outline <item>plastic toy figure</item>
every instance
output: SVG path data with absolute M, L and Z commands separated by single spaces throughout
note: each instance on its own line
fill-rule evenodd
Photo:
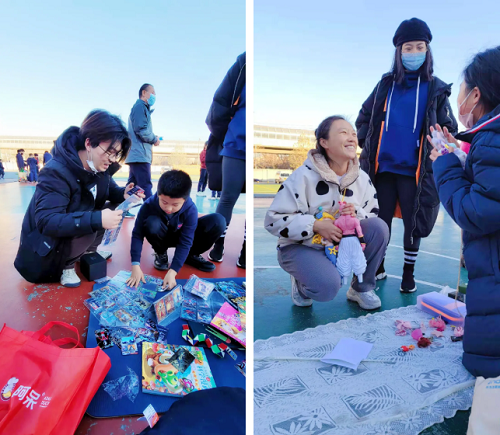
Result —
M 335 266 L 337 261 L 338 248 L 339 244 L 337 242 L 333 242 L 325 240 L 320 234 L 314 234 L 312 241 L 313 244 L 322 244 L 325 248 L 325 253 L 326 255 Z M 335 217 L 328 213 L 323 211 L 323 207 L 319 207 L 319 212 L 315 216 L 316 219 L 321 221 L 322 220 L 329 219 L 335 221 Z
M 342 279 L 342 285 L 347 284 L 348 277 L 352 272 L 357 276 L 358 282 L 363 283 L 363 274 L 366 270 L 367 263 L 363 252 L 366 246 L 359 219 L 349 215 L 342 215 L 334 222 L 336 226 L 342 230 L 343 235 L 338 248 L 338 257 L 336 263 L 337 269 Z M 342 211 L 346 204 L 343 200 L 339 204 L 339 212 Z

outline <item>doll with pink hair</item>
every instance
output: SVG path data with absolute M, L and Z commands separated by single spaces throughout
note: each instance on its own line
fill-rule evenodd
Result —
M 359 219 L 356 217 L 348 215 L 342 215 L 333 223 L 342 230 L 343 234 L 338 249 L 338 257 L 336 263 L 337 269 L 342 278 L 342 284 L 346 285 L 351 272 L 357 276 L 358 282 L 363 283 L 363 274 L 366 270 L 367 265 L 365 256 L 363 252 L 366 246 Z M 343 201 L 339 203 L 339 211 L 340 213 L 347 204 Z

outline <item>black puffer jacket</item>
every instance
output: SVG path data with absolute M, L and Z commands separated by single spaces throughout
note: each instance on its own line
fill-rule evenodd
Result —
M 234 65 L 230 68 L 216 92 L 206 119 L 206 123 L 211 133 L 208 142 L 206 157 L 206 165 L 209 177 L 209 189 L 218 191 L 222 191 L 222 156 L 220 156 L 223 146 L 224 139 L 228 129 L 229 124 L 238 107 L 239 99 L 246 82 L 246 52 L 238 56 Z
M 30 283 L 58 282 L 69 254 L 70 242 L 72 238 L 92 233 L 102 229 L 101 211 L 107 200 L 113 203 L 120 203 L 124 201 L 124 188 L 120 188 L 111 177 L 119 168 L 119 164 L 112 164 L 105 173 L 92 174 L 84 169 L 76 150 L 77 142 L 82 141 L 78 127 L 70 127 L 58 139 L 53 150 L 53 158 L 44 166 L 39 175 L 39 181 L 24 218 L 23 222 L 19 249 L 14 265 L 21 275 Z M 96 200 L 89 189 L 96 185 L 97 189 Z
M 430 126 L 437 124 L 447 127 L 452 134 L 457 133 L 457 122 L 453 115 L 451 107 L 448 99 L 451 93 L 451 84 L 447 84 L 435 76 L 429 84 L 427 107 L 421 134 L 423 146 L 420 147 L 419 163 L 416 175 L 418 181 L 417 192 L 415 199 L 413 215 L 413 224 L 411 237 L 419 238 L 429 236 L 436 221 L 439 210 L 439 199 L 433 176 L 432 163 L 429 157 L 433 146 L 428 142 L 426 137 L 429 132 Z M 376 167 L 376 161 L 381 138 L 381 127 L 386 118 L 386 100 L 394 79 L 392 74 L 388 73 L 384 75 L 371 94 L 363 104 L 356 122 L 359 145 L 362 149 L 360 160 L 361 168 L 370 175 L 371 180 L 375 183 Z

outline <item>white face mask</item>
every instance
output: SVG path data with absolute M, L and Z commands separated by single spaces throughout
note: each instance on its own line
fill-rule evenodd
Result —
M 89 167 L 94 174 L 97 174 L 98 172 L 98 171 L 95 166 L 92 157 L 92 151 L 89 151 L 87 148 L 87 160 L 86 160 Z
M 474 125 L 473 117 L 472 113 L 475 108 L 477 106 L 477 102 L 474 106 L 471 111 L 467 114 L 462 115 L 460 112 L 461 107 L 466 101 L 471 94 L 474 89 L 472 89 L 461 104 L 458 107 L 459 120 L 466 128 L 467 129 L 471 129 Z

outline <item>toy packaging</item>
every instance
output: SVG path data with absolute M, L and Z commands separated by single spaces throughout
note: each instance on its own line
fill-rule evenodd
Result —
M 226 282 L 218 282 L 216 285 L 216 290 L 235 308 L 237 308 L 237 304 L 240 299 L 241 298 L 246 296 L 246 289 L 231 281 Z
M 102 328 L 104 329 L 95 330 L 94 334 L 97 341 L 98 346 L 102 349 L 104 349 L 109 348 L 113 346 L 113 342 L 111 341 L 110 334 L 108 329 Z
M 183 290 L 182 286 L 178 285 L 163 297 L 154 303 L 154 308 L 156 315 L 158 325 L 163 327 L 167 326 L 175 320 L 181 315 L 181 309 L 183 298 Z
M 173 396 L 177 397 L 186 395 L 193 391 L 197 391 L 214 388 L 216 387 L 214 379 L 203 348 L 191 346 L 164 345 L 156 343 L 143 342 L 142 347 L 142 389 L 143 393 Z M 194 358 L 191 363 L 189 363 L 189 354 Z M 174 358 L 179 349 L 183 350 Z
M 213 283 L 203 280 L 199 278 L 195 275 L 191 275 L 191 276 L 184 286 L 184 290 L 185 290 L 195 295 L 200 297 L 206 301 L 215 287 Z
M 463 327 L 466 314 L 466 305 L 460 301 L 452 299 L 445 295 L 435 292 L 425 293 L 417 297 L 417 307 L 423 311 L 437 317 L 440 316 L 446 323 L 457 326 Z
M 242 328 L 240 319 L 239 312 L 226 302 L 219 311 L 210 324 L 225 334 L 238 342 L 244 346 L 246 346 L 246 332 Z
M 185 320 L 198 322 L 200 323 L 209 324 L 226 301 L 224 297 L 217 291 L 212 291 L 207 300 L 205 300 L 198 296 L 187 292 L 185 293 L 181 313 L 181 318 Z
M 138 353 L 138 349 L 137 345 L 133 336 L 130 336 L 126 337 L 122 337 L 121 340 L 121 347 L 122 355 L 134 355 Z
M 103 239 L 101 245 L 105 246 L 113 244 L 117 239 L 123 223 L 125 217 L 124 215 L 134 206 L 143 202 L 143 200 L 137 196 L 135 194 L 131 194 L 128 198 L 117 207 L 116 210 L 123 210 L 122 218 L 117 228 L 110 230 L 106 230 L 104 234 Z M 134 193 L 140 192 L 144 193 L 144 190 L 137 186 L 128 192 L 136 191 Z

